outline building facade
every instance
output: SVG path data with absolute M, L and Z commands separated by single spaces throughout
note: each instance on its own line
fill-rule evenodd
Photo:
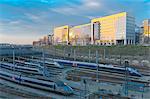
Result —
M 55 28 L 54 29 L 54 43 L 55 45 L 59 44 L 68 45 L 69 43 L 69 28 L 71 28 L 67 25 L 63 26 Z
M 70 44 L 75 45 L 83 45 L 81 46 L 85 45 L 89 45 L 91 42 L 91 24 L 89 23 L 90 24 L 86 24 L 75 26 L 70 28 L 69 37 Z
M 150 19 L 145 20 L 143 21 L 143 25 L 144 31 L 143 31 L 145 36 L 150 36 Z
M 135 44 L 135 37 L 136 39 L 135 30 L 135 18 L 127 13 L 126 12 L 122 12 L 122 13 L 115 14 L 108 16 L 97 18 L 92 19 L 90 23 L 76 26 L 70 27 L 68 25 L 55 28 L 54 31 L 54 43 L 57 44 L 63 44 L 82 45 L 86 45 L 90 44 L 101 45 L 120 45 Z
M 150 19 L 146 19 L 148 20 L 144 20 L 143 23 L 143 43 L 148 44 L 150 44 Z
M 92 37 L 91 42 L 92 44 L 105 45 L 111 45 L 124 44 L 122 45 L 130 44 L 134 44 L 135 42 L 135 21 L 134 17 L 130 16 L 125 12 L 121 13 L 120 13 L 108 16 L 97 18 L 91 20 L 91 39 Z
M 47 35 L 43 37 L 36 41 L 33 41 L 33 45 L 36 46 L 42 46 L 49 45 L 53 45 L 53 41 L 54 43 L 53 39 L 53 35 Z

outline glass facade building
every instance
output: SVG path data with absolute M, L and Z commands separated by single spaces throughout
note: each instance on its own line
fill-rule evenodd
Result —
M 90 23 L 71 27 L 67 26 L 58 27 L 54 29 L 54 40 L 55 44 L 63 43 L 69 43 L 73 45 L 85 45 L 89 44 L 104 45 L 117 45 L 121 44 L 122 45 L 131 44 L 135 44 L 135 18 L 127 13 L 126 12 L 122 12 L 122 13 L 115 14 L 98 18 L 96 18 L 92 19 Z
M 54 29 L 54 43 L 55 45 L 59 44 L 63 44 L 67 45 L 69 42 L 69 26 L 68 25 L 64 26 L 58 27 Z
M 143 22 L 144 32 L 144 36 L 150 36 L 150 19 L 145 20 Z
M 146 19 L 148 20 L 144 20 L 143 23 L 143 43 L 148 44 L 150 44 L 150 19 Z
M 69 40 L 72 45 L 87 45 L 91 43 L 90 40 L 91 42 L 91 24 L 89 23 L 90 24 L 86 24 L 75 26 L 71 28 L 70 29 L 69 36 Z
M 130 44 L 134 44 L 135 40 L 135 21 L 134 17 L 130 16 L 125 12 L 121 13 L 120 13 L 108 16 L 97 18 L 91 20 L 91 38 L 92 36 L 91 42 L 92 44 L 105 45 L 124 44 L 122 45 Z M 98 23 L 99 27 L 96 31 L 96 28 L 97 26 L 94 25 L 97 23 Z M 95 34 L 96 35 L 100 37 L 96 37 L 96 40 L 95 38 Z M 97 38 L 98 38 L 99 38 L 98 40 Z M 99 32 L 96 32 L 97 31 Z

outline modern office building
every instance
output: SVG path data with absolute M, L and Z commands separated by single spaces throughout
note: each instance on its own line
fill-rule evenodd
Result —
M 63 26 L 54 28 L 54 43 L 55 45 L 60 44 L 64 44 L 65 45 L 69 44 L 69 28 L 71 28 L 67 25 Z
M 92 44 L 107 45 L 111 45 L 124 44 L 122 45 L 130 44 L 134 44 L 135 42 L 135 21 L 134 17 L 133 17 L 129 15 L 127 14 L 129 13 L 123 12 L 121 13 L 115 14 L 108 16 L 97 18 L 91 20 L 91 39 L 92 37 L 91 42 Z
M 150 19 L 145 20 L 143 21 L 143 25 L 144 31 L 143 31 L 145 36 L 150 36 Z
M 141 27 L 137 25 L 135 27 L 135 44 L 140 44 L 141 36 L 142 27 Z
M 90 23 L 76 26 L 70 27 L 68 25 L 55 28 L 54 31 L 54 43 L 57 44 L 63 44 L 82 45 L 92 44 L 99 45 L 120 45 L 135 44 L 135 36 L 136 38 L 135 31 L 135 18 L 127 13 L 126 12 L 122 12 L 122 13 L 115 14 L 98 18 L 96 18 L 92 19 Z
M 81 46 L 85 45 L 89 45 L 91 42 L 91 24 L 89 23 L 90 24 L 85 24 L 71 27 L 69 33 L 69 40 L 70 44 L 75 45 L 83 45 Z
M 150 19 L 146 19 L 148 20 L 144 20 L 143 23 L 143 43 L 148 44 L 150 44 Z

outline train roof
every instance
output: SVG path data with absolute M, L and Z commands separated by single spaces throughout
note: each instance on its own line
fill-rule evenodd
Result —
M 52 81 L 48 81 L 40 80 L 35 78 L 29 77 L 19 74 L 19 76 L 17 73 L 13 72 L 9 73 L 5 71 L 0 71 L 0 73 L 8 75 L 12 77 L 19 77 L 21 75 L 21 78 L 24 80 L 28 80 L 36 82 L 48 84 L 51 84 L 54 83 L 52 84 L 56 83 Z
M 22 69 L 35 70 L 39 71 L 37 70 L 39 69 L 29 67 L 17 66 L 16 64 L 15 67 Z M 5 65 L 13 67 L 14 65 L 10 63 L 2 62 L 1 65 Z
M 85 65 L 91 65 L 97 67 L 97 64 L 95 63 L 82 62 L 76 61 L 65 60 L 59 59 L 54 59 L 54 61 L 62 62 L 73 63 Z M 100 68 L 101 67 L 109 68 L 116 69 L 125 70 L 125 68 L 117 67 L 112 66 L 114 65 L 110 65 L 98 64 Z

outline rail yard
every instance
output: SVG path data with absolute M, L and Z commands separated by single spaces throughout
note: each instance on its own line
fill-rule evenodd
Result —
M 139 66 L 135 67 L 128 64 L 122 65 L 105 64 L 89 62 L 83 62 L 75 60 L 69 59 L 65 59 L 61 57 L 53 57 L 47 54 L 38 51 L 34 51 L 31 47 L 17 46 L 14 48 L 7 46 L 2 46 L 1 51 L 0 62 L 0 79 L 1 77 L 0 86 L 0 97 L 3 98 L 39 98 L 44 99 L 42 98 L 55 99 L 100 99 L 106 98 L 121 99 L 149 99 L 150 91 L 150 69 L 145 67 Z M 24 53 L 21 52 L 24 51 Z

